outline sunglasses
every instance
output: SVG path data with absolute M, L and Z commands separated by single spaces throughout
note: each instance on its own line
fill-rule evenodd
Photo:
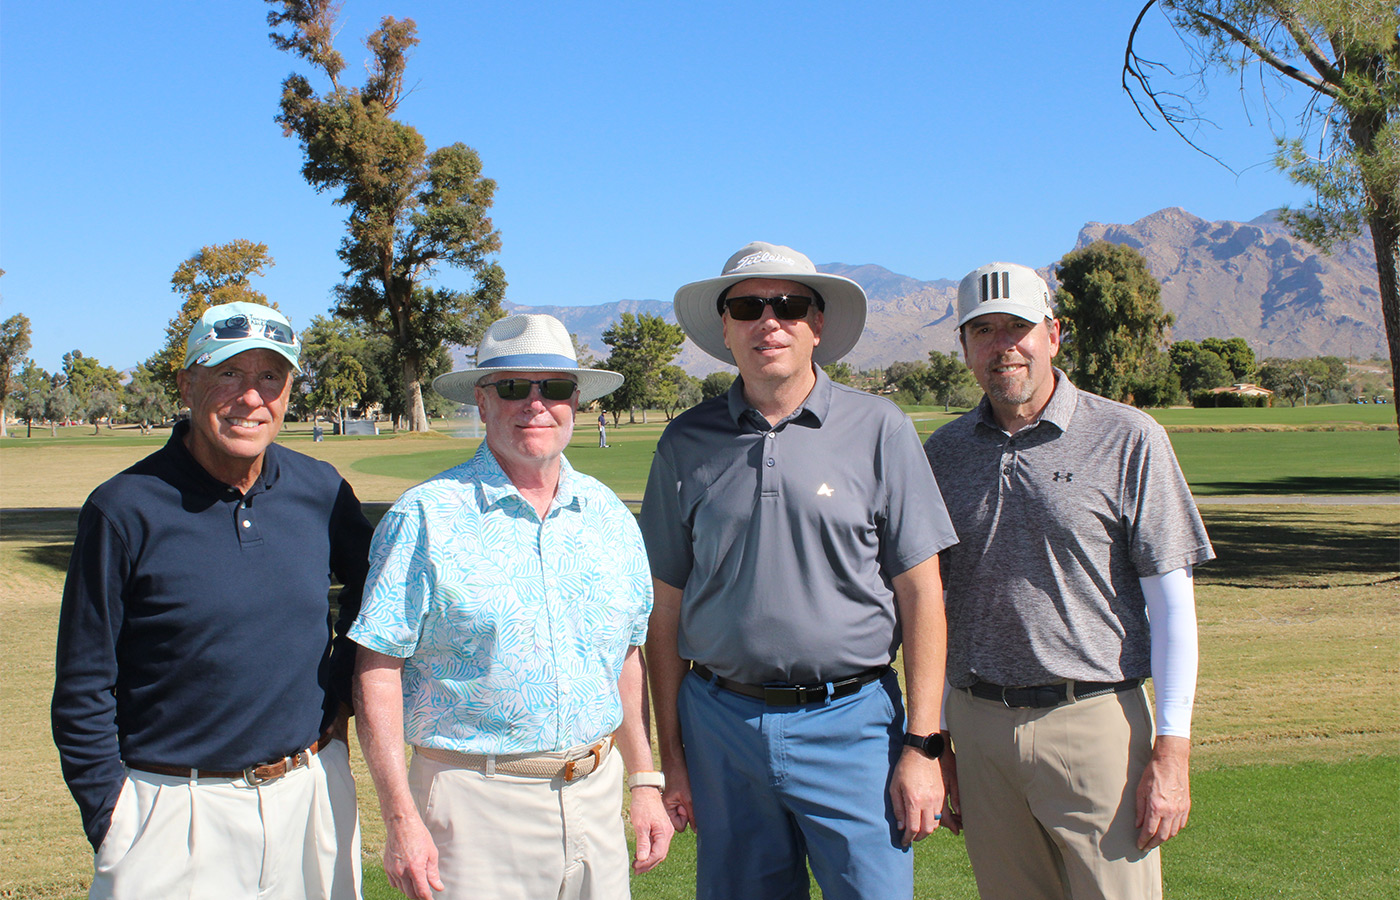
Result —
M 240 314 L 213 324 L 214 338 L 220 340 L 229 340 L 253 337 L 259 337 L 290 346 L 295 346 L 295 337 L 290 327 L 267 319 L 262 324 L 255 324 L 248 316 Z
M 574 395 L 578 387 L 577 383 L 567 378 L 548 378 L 537 380 L 518 378 L 507 378 L 481 385 L 482 388 L 494 388 L 501 399 L 512 401 L 524 400 L 529 396 L 532 385 L 538 385 L 542 399 L 552 401 L 566 401 Z
M 781 320 L 799 320 L 806 317 L 810 308 L 817 301 L 815 297 L 781 295 L 776 297 L 738 296 L 725 298 L 724 305 L 732 319 L 742 321 L 754 321 L 762 317 L 765 306 L 771 306 L 775 317 Z

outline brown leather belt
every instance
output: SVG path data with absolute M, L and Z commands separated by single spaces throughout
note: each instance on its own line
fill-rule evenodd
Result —
M 528 755 L 524 754 L 499 755 L 471 754 L 445 749 L 414 746 L 414 753 L 439 763 L 475 771 L 541 778 L 562 778 L 566 783 L 589 774 L 601 766 L 603 760 L 612 749 L 614 739 L 611 735 L 593 744 L 579 749 L 554 753 Z
M 183 778 L 208 778 L 245 779 L 250 786 L 257 786 L 281 777 L 294 770 L 310 765 L 311 757 L 326 747 L 333 736 L 333 731 L 329 729 L 305 750 L 279 760 L 248 766 L 240 770 L 216 770 L 133 762 L 128 764 L 130 768 L 151 773 Z

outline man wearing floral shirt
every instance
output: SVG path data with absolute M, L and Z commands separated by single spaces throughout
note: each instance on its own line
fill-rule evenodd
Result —
M 637 847 L 632 869 L 646 872 L 665 857 L 673 830 L 661 803 L 662 780 L 652 764 L 641 652 L 652 602 L 648 564 L 634 517 L 608 488 L 573 469 L 563 455 L 578 407 L 621 386 L 620 374 L 578 367 L 565 326 L 549 316 L 515 316 L 495 322 L 478 348 L 477 367 L 437 378 L 438 393 L 479 407 L 488 435 L 472 459 L 406 492 L 382 521 L 374 537 L 366 598 L 350 636 L 362 647 L 355 683 L 359 733 L 388 828 L 384 867 L 391 883 L 412 898 L 446 890 L 452 898 L 629 897 L 627 847 L 621 820 L 622 770 L 626 765 Z M 413 746 L 413 764 L 405 776 L 404 741 Z

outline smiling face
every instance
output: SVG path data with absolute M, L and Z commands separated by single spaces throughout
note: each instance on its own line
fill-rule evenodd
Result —
M 814 348 L 819 344 L 824 321 L 823 314 L 814 303 L 802 320 L 784 320 L 776 318 L 771 306 L 765 306 L 759 319 L 751 321 L 734 320 L 726 311 L 723 316 L 724 345 L 729 349 L 746 384 L 753 385 L 764 382 L 772 384 L 812 377 L 812 356 Z M 816 297 L 811 288 L 796 282 L 774 279 L 749 279 L 733 285 L 726 294 L 731 297 L 750 296 L 769 298 L 785 295 L 791 296 Z
M 487 432 L 487 444 L 504 471 L 518 484 L 525 472 L 546 470 L 557 467 L 559 458 L 570 441 L 579 395 L 576 390 L 568 400 L 554 401 L 543 398 L 538 385 L 532 385 L 528 396 L 521 400 L 503 400 L 491 385 L 498 381 L 514 378 L 536 380 L 551 378 L 576 379 L 572 374 L 556 372 L 500 372 L 483 377 L 475 389 L 475 399 Z
M 999 421 L 1004 425 L 1014 421 L 1019 424 L 1037 417 L 1054 392 L 1053 360 L 1060 348 L 1060 322 L 1053 318 L 1033 323 L 1018 316 L 1004 313 L 992 313 L 972 319 L 964 325 L 961 337 L 968 366 L 988 398 Z
M 253 349 L 236 355 L 212 367 L 195 365 L 176 373 L 182 400 L 191 410 L 190 429 L 185 441 L 187 447 L 202 467 L 217 479 L 245 491 L 253 484 L 261 470 L 264 453 L 280 431 L 287 407 L 291 381 L 291 366 L 283 356 L 268 349 Z

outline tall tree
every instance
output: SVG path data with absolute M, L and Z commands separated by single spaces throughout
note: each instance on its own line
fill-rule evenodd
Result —
M 1259 384 L 1289 401 L 1290 406 L 1296 406 L 1297 400 L 1302 399 L 1304 407 L 1308 405 L 1310 395 L 1317 391 L 1323 390 L 1329 373 L 1327 365 L 1316 358 L 1289 359 L 1276 358 L 1267 360 L 1259 367 Z
M 355 406 L 365 394 L 369 384 L 369 368 L 366 364 L 368 349 L 364 337 L 353 323 L 316 316 L 302 333 L 301 375 L 294 386 L 294 392 L 305 396 L 307 410 L 313 418 L 324 410 L 333 413 L 344 431 L 345 408 Z
M 303 59 L 327 78 L 330 90 L 318 95 L 305 75 L 293 74 L 284 81 L 278 122 L 299 140 L 305 159 L 301 172 L 314 189 L 340 191 L 336 204 L 348 207 L 347 233 L 339 250 L 346 282 L 337 287 L 337 315 L 361 321 L 391 337 L 398 358 L 407 408 L 407 427 L 415 431 L 429 430 L 422 392 L 423 373 L 445 340 L 466 344 L 454 320 L 498 308 L 507 285 L 501 268 L 487 257 L 499 250 L 501 241 L 486 213 L 493 201 L 495 181 L 481 177 L 481 162 L 475 151 L 459 142 L 429 153 L 418 130 L 392 118 L 403 95 L 407 54 L 418 42 L 414 20 L 385 17 L 365 42 L 371 54 L 368 76 L 362 88 L 341 84 L 345 61 L 333 45 L 338 4 L 335 0 L 267 0 L 277 10 L 269 13 L 271 32 L 272 44 Z M 421 285 L 441 262 L 474 274 L 475 288 L 467 292 L 424 290 Z
M 16 377 L 10 397 L 15 415 L 26 423 L 26 438 L 31 435 L 33 421 L 43 419 L 51 387 L 49 375 L 30 358 Z
M 1200 118 L 1199 109 L 1174 88 L 1160 86 L 1174 71 L 1138 55 L 1136 43 L 1147 12 L 1156 5 L 1193 55 L 1194 64 L 1186 75 L 1204 85 L 1212 72 L 1238 73 L 1242 91 L 1260 90 L 1267 103 L 1292 86 L 1313 92 L 1297 117 L 1295 134 L 1280 137 L 1275 162 L 1296 182 L 1314 190 L 1314 199 L 1301 210 L 1287 211 L 1285 221 L 1296 235 L 1325 249 L 1358 234 L 1363 223 L 1370 227 L 1393 379 L 1400 384 L 1400 129 L 1400 10 L 1393 0 L 1160 0 L 1147 0 L 1129 33 L 1121 81 L 1146 120 L 1147 114 L 1136 93 L 1144 93 L 1152 111 L 1189 144 L 1196 146 L 1184 129 Z M 1257 69 L 1258 81 L 1246 75 Z
M 709 374 L 701 382 L 701 400 L 708 400 L 728 392 L 735 379 L 734 373 L 725 371 L 717 371 Z
M 964 406 L 976 403 L 977 392 L 975 377 L 963 361 L 959 359 L 956 351 L 945 354 L 937 350 L 930 350 L 926 381 L 928 389 L 947 411 L 950 405 Z
M 102 365 L 95 357 L 84 356 L 78 349 L 63 355 L 63 370 L 64 382 L 73 400 L 75 413 L 93 425 L 95 434 L 99 432 L 98 424 L 102 419 L 111 417 L 120 411 L 120 373 L 111 367 Z
M 1234 374 L 1231 367 L 1216 350 L 1189 340 L 1173 342 L 1169 350 L 1172 367 L 1184 392 L 1191 398 L 1200 392 L 1232 383 Z
M 615 412 L 629 410 L 631 423 L 636 421 L 635 411 L 640 408 L 645 422 L 647 407 L 656 405 L 656 392 L 662 371 L 677 355 L 684 340 L 684 333 L 680 326 L 668 323 L 662 317 L 648 314 L 623 313 L 620 321 L 603 332 L 602 339 L 612 350 L 603 367 L 624 375 L 624 385 L 605 398 L 604 409 Z
M 1057 274 L 1060 286 L 1056 294 L 1057 313 L 1067 333 L 1060 357 L 1072 372 L 1077 386 L 1112 399 L 1132 402 L 1135 385 L 1156 354 L 1160 353 L 1173 319 L 1160 302 L 1160 285 L 1152 276 L 1142 255 L 1127 245 L 1097 241 L 1062 258 Z
M 152 425 L 163 422 L 178 409 L 178 403 L 172 402 L 163 385 L 145 363 L 136 367 L 129 382 L 123 387 L 122 400 L 127 420 L 140 423 L 143 435 L 149 433 Z
M 61 372 L 52 376 L 49 390 L 45 400 L 44 417 L 50 422 L 51 434 L 56 436 L 56 431 L 59 424 L 67 421 L 74 415 L 77 408 L 77 403 L 67 385 L 66 380 Z
M 31 325 L 29 319 L 22 314 L 16 314 L 0 323 L 0 437 L 6 436 L 6 417 L 8 396 L 14 385 L 15 376 L 20 366 L 24 364 L 31 346 Z
M 1209 337 L 1202 340 L 1200 346 L 1204 349 L 1216 353 L 1229 368 L 1234 383 L 1246 382 L 1253 377 L 1257 369 L 1257 362 L 1255 354 L 1243 337 L 1224 339 Z
M 195 323 L 211 306 L 240 301 L 272 306 L 265 294 L 252 288 L 252 278 L 262 276 L 266 268 L 276 265 L 265 244 L 241 238 L 227 243 L 204 246 L 179 265 L 171 277 L 171 290 L 181 297 L 181 308 L 168 324 L 165 345 L 142 364 L 164 392 L 166 402 L 177 408 L 180 400 L 175 374 L 183 367 L 188 336 Z

